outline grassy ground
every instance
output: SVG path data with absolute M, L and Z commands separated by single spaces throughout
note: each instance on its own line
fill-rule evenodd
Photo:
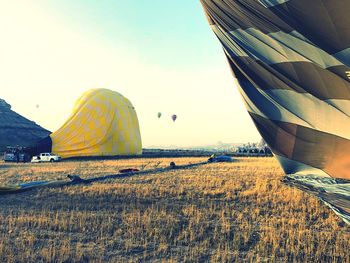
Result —
M 318 262 L 323 261 L 350 262 L 350 228 L 345 224 L 316 198 L 280 183 L 283 173 L 273 158 L 243 158 L 234 163 L 208 164 L 191 169 L 111 180 L 92 184 L 49 189 L 44 189 L 7 196 L 0 196 L 0 261 L 25 262 L 83 262 L 87 261 L 100 262 L 177 261 L 211 261 L 216 262 L 243 261 L 283 261 Z M 78 174 L 85 178 L 89 177 L 116 173 L 119 169 L 133 167 L 147 169 L 166 166 L 172 161 L 181 164 L 193 163 L 206 160 L 202 158 L 185 158 L 165 159 L 136 159 L 122 160 L 67 162 L 51 164 L 14 164 L 0 163 L 0 184 L 12 184 L 24 181 L 55 179 L 62 179 L 68 174 Z

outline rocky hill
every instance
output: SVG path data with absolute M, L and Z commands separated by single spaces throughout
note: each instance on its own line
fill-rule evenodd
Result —
M 11 105 L 4 100 L 0 98 L 0 153 L 8 146 L 28 146 L 45 137 L 52 133 L 33 122 L 15 112 L 11 110 Z

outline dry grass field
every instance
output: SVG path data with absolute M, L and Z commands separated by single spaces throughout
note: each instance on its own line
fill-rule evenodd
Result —
M 208 164 L 185 170 L 174 170 L 161 173 L 115 179 L 86 185 L 39 189 L 14 195 L 0 196 L 0 262 L 139 262 L 143 261 L 174 262 L 201 262 L 205 261 L 220 262 L 245 261 L 250 262 L 290 261 L 307 262 L 350 262 L 350 227 L 346 225 L 329 209 L 314 197 L 281 183 L 283 173 L 274 158 L 242 158 L 233 163 Z M 133 167 L 147 169 L 166 166 L 172 161 L 181 164 L 193 163 L 205 160 L 204 158 L 164 158 L 162 159 L 137 159 L 94 161 L 72 161 L 50 164 L 16 164 L 0 163 L 0 184 L 14 184 L 19 182 L 54 179 L 63 179 L 68 174 L 77 174 L 84 178 L 116 173 L 120 169 Z

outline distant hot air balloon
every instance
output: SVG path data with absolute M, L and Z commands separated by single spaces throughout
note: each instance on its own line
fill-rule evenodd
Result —
M 298 173 L 328 176 L 339 178 L 350 179 L 350 26 L 350 1 L 298 0 L 248 0 L 244 1 L 234 0 L 201 0 L 212 29 L 220 41 L 232 70 L 239 83 L 239 88 L 248 112 L 265 141 L 271 148 L 286 173 Z
M 177 118 L 177 115 L 173 114 L 171 117 L 171 119 L 175 122 Z
M 161 112 L 158 112 L 157 116 L 159 117 L 157 118 L 160 118 L 162 114 Z
M 39 106 L 40 105 L 36 104 L 36 108 L 39 108 Z

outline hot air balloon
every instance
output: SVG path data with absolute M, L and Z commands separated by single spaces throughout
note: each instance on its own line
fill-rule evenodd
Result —
M 157 116 L 159 117 L 157 118 L 160 118 L 162 114 L 161 112 L 158 112 Z
M 270 147 L 286 173 L 310 174 L 350 179 L 350 14 L 350 1 L 297 0 L 201 0 L 212 29 L 220 41 L 237 82 L 247 109 L 261 135 Z
M 52 152 L 59 155 L 63 158 L 82 156 L 105 156 L 128 155 L 137 155 L 142 153 L 142 147 L 139 126 L 136 112 L 130 101 L 117 92 L 106 89 L 93 89 L 84 93 L 77 101 L 71 115 L 63 125 L 49 136 L 32 147 L 34 154 L 45 152 Z
M 171 119 L 175 122 L 177 118 L 177 115 L 173 114 L 171 117 Z

